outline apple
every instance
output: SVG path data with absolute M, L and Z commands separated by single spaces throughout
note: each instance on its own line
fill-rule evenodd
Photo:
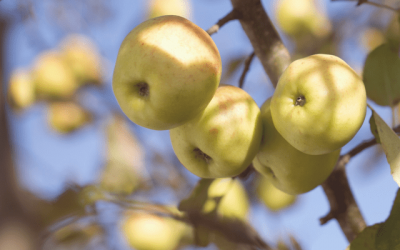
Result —
M 166 130 L 179 126 L 193 118 L 203 111 L 212 98 L 218 86 L 221 75 L 221 60 L 218 49 L 209 35 L 202 29 L 183 17 L 175 16 L 161 16 L 144 22 L 134 28 L 126 37 L 122 43 L 118 54 L 113 76 L 113 90 L 116 98 L 122 110 L 134 123 L 147 128 L 158 130 Z
M 190 15 L 190 1 L 188 0 L 152 0 L 148 1 L 148 17 L 149 19 L 161 16 L 168 15 L 174 15 L 183 17 L 189 19 Z
M 51 50 L 52 51 L 47 51 L 39 55 L 36 59 L 34 63 L 34 67 L 32 73 L 34 81 L 37 94 L 42 98 L 49 99 L 68 99 L 74 94 L 78 87 L 78 84 L 72 72 L 64 60 L 59 52 Z
M 245 220 L 247 217 L 248 212 L 250 207 L 248 197 L 245 189 L 239 179 L 225 178 L 218 178 L 213 181 L 209 187 L 208 192 L 208 198 L 204 205 L 203 210 L 204 213 L 208 213 L 214 210 L 217 205 L 216 198 L 222 197 L 218 205 L 217 212 L 220 216 Z
M 81 127 L 90 121 L 91 119 L 90 113 L 74 102 L 67 101 L 65 102 L 55 102 L 50 104 L 48 112 L 48 121 L 51 127 L 56 131 L 60 133 L 69 133 Z
M 257 153 L 260 145 L 262 134 L 262 126 L 259 108 L 250 95 L 240 88 L 228 85 L 219 87 L 216 92 L 213 98 L 204 111 L 191 120 L 180 126 L 170 130 L 170 137 L 175 154 L 183 165 L 194 174 L 202 178 L 220 178 L 236 176 L 247 168 Z
M 306 154 L 321 155 L 336 151 L 349 142 L 359 130 L 364 120 L 366 113 L 366 90 L 363 82 L 354 70 L 340 58 L 332 55 L 316 54 L 292 62 L 284 72 L 279 80 L 271 101 L 271 109 L 272 119 L 276 129 L 292 146 Z
M 36 99 L 35 88 L 33 80 L 31 74 L 29 70 L 23 69 L 16 69 L 11 74 L 8 92 L 8 99 L 12 107 L 16 109 L 22 109 L 26 108 L 30 106 L 34 103 Z
M 275 187 L 267 177 L 263 176 L 259 176 L 257 183 L 257 195 L 262 202 L 263 202 L 266 207 L 272 211 L 278 211 L 286 208 L 292 205 L 296 200 L 296 196 L 294 195 L 288 194 Z
M 63 58 L 72 71 L 75 77 L 80 85 L 88 83 L 93 83 L 100 84 L 102 80 L 102 68 L 101 63 L 102 59 L 98 50 L 95 43 L 87 37 L 83 35 L 77 34 L 72 34 L 64 38 L 60 45 L 61 49 L 61 54 Z
M 340 149 L 324 155 L 312 155 L 306 154 L 298 150 L 285 140 L 275 128 L 271 114 L 272 112 L 272 102 L 270 97 L 261 107 L 261 116 L 263 124 L 263 139 L 258 153 L 253 161 L 253 165 L 256 170 L 262 174 L 277 188 L 286 193 L 294 195 L 308 192 L 316 187 L 326 180 L 333 170 L 340 155 Z
M 329 20 L 324 10 L 319 6 L 317 6 L 314 0 L 281 0 L 277 2 L 276 8 L 277 22 L 280 28 L 286 33 L 292 36 L 298 36 L 304 34 L 310 33 L 317 37 L 323 37 L 330 33 L 331 29 L 331 25 Z
M 128 242 L 131 247 L 137 250 L 173 250 L 177 248 L 180 242 L 182 236 L 187 229 L 186 225 L 171 218 L 163 217 L 148 213 L 142 212 L 132 212 L 127 215 L 122 227 L 122 231 Z

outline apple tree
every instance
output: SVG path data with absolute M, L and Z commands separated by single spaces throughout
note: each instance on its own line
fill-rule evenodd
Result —
M 400 250 L 400 194 L 397 190 L 400 183 L 400 53 L 399 1 L 341 0 L 223 0 L 213 1 L 165 0 L 108 2 L 104 0 L 41 1 L 23 0 L 13 2 L 0 0 L 0 69 L 2 84 L 0 101 L 0 249 L 124 249 L 157 250 L 196 249 L 345 249 Z M 384 205 L 377 210 L 370 204 L 386 201 Z M 373 183 L 367 188 L 363 182 Z

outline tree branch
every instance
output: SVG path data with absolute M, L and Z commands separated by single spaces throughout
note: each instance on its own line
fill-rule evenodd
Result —
M 287 49 L 284 45 L 263 7 L 260 0 L 231 0 L 234 9 L 240 11 L 241 17 L 239 20 L 254 49 L 255 54 L 259 59 L 271 81 L 275 88 L 280 76 L 289 64 L 290 62 L 290 55 Z
M 219 31 L 220 28 L 228 22 L 234 20 L 238 19 L 241 17 L 239 12 L 235 9 L 234 9 L 224 17 L 217 22 L 218 23 L 212 26 L 212 27 L 207 30 L 207 32 L 210 36 L 215 33 Z
M 250 68 L 250 65 L 255 55 L 255 54 L 253 51 L 246 59 L 244 63 L 244 68 L 241 76 L 239 82 L 239 88 L 243 88 L 244 81 L 247 74 Z

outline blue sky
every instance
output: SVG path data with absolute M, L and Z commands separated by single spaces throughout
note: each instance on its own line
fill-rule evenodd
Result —
M 9 114 L 13 141 L 15 147 L 21 184 L 40 196 L 49 198 L 54 197 L 61 193 L 70 180 L 82 185 L 87 184 L 95 180 L 103 162 L 105 148 L 104 123 L 98 122 L 84 128 L 69 136 L 63 136 L 51 131 L 45 121 L 46 111 L 45 105 L 39 104 L 20 115 Z M 287 233 L 293 234 L 300 242 L 305 250 L 331 250 L 344 249 L 348 244 L 336 221 L 331 221 L 323 226 L 319 226 L 319 218 L 329 212 L 329 205 L 322 188 L 318 187 L 311 192 L 301 195 L 295 206 L 279 213 L 272 213 L 260 205 L 253 206 L 250 215 L 250 220 L 262 237 L 269 242 L 276 242 L 276 238 L 287 237 Z M 111 77 L 119 46 L 127 33 L 143 20 L 146 5 L 144 0 L 119 0 L 109 4 L 114 16 L 105 23 L 81 28 L 77 27 L 69 31 L 86 34 L 95 41 L 110 67 L 105 77 L 106 87 L 101 91 L 90 89 L 84 91 L 87 95 L 85 103 L 91 107 L 95 107 L 98 113 L 105 116 L 111 112 L 98 99 L 103 98 L 115 108 L 118 108 L 111 86 Z M 383 154 L 380 154 L 375 166 L 370 171 L 366 170 L 372 156 L 379 147 L 373 147 L 353 158 L 347 166 L 349 181 L 362 213 L 368 225 L 380 222 L 387 218 L 398 187 L 390 175 L 390 169 Z M 7 80 L 13 68 L 30 66 L 36 55 L 42 51 L 56 46 L 65 34 L 65 31 L 57 31 L 57 26 L 52 23 L 42 13 L 47 1 L 37 10 L 36 22 L 23 25 L 19 23 L 12 26 L 7 37 L 5 76 Z M 211 37 L 219 48 L 224 67 L 231 57 L 250 54 L 252 48 L 238 21 L 232 21 Z M 192 0 L 192 21 L 202 28 L 206 30 L 231 10 L 230 0 Z M 244 88 L 260 106 L 273 92 L 273 88 L 256 58 L 246 79 Z M 145 147 L 151 147 L 169 158 L 173 154 L 168 131 L 153 131 L 132 124 L 132 128 Z M 342 43 L 340 56 L 356 69 L 361 69 L 367 53 L 359 48 L 354 37 Z M 371 11 L 372 6 L 362 6 L 355 10 L 355 3 L 327 2 L 330 18 Z M 342 152 L 346 152 L 364 140 L 372 138 L 369 128 L 368 119 L 372 113 L 368 112 L 366 120 L 359 132 L 351 142 L 343 148 Z M 391 110 L 370 103 L 387 123 L 391 125 Z M 0 4 L 0 9 L 3 13 L 14 6 L 14 0 L 2 0 Z M 263 4 L 273 18 L 273 1 L 264 0 Z M 170 195 L 160 195 L 153 199 L 165 202 L 166 198 L 175 199 Z M 235 74 L 230 84 L 236 85 L 240 74 Z M 188 173 L 188 177 L 196 181 L 196 177 Z M 286 45 L 291 43 L 283 35 Z M 355 21 L 366 21 L 361 18 Z

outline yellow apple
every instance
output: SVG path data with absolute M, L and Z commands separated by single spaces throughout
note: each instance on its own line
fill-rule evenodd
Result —
M 276 129 L 292 146 L 306 154 L 318 155 L 325 154 L 338 150 L 352 139 L 363 124 L 366 113 L 366 90 L 363 82 L 354 70 L 340 58 L 332 55 L 317 54 L 291 62 L 280 78 L 271 101 L 271 114 Z
M 99 84 L 102 82 L 102 68 L 101 63 L 102 59 L 95 43 L 89 38 L 83 35 L 77 34 L 71 34 L 64 39 L 61 43 L 61 53 L 68 66 L 70 67 L 78 82 L 80 84 L 94 83 Z
M 161 16 L 168 15 L 174 15 L 183 17 L 189 19 L 190 17 L 190 0 L 151 0 L 149 1 L 148 2 L 148 17 L 149 19 Z
M 317 37 L 323 37 L 327 35 L 331 30 L 331 26 L 330 22 L 322 8 L 318 8 L 314 0 L 279 0 L 276 6 L 276 10 L 277 20 L 279 27 L 286 33 L 293 36 L 298 36 L 305 33 L 310 33 Z
M 256 155 L 260 145 L 262 134 L 262 127 L 259 108 L 250 95 L 243 90 L 233 86 L 221 86 L 217 90 L 213 98 L 203 112 L 199 114 L 193 119 L 178 127 L 170 130 L 170 137 L 175 154 L 183 165 L 194 174 L 203 178 L 219 178 L 236 176 L 246 169 Z
M 74 94 L 78 87 L 78 84 L 72 72 L 65 61 L 63 59 L 60 53 L 56 51 L 46 51 L 38 56 L 34 63 L 33 73 L 33 77 L 37 94 L 41 97 L 46 98 L 56 99 L 60 99 L 70 98 Z
M 126 37 L 122 43 L 118 55 L 113 76 L 113 88 L 115 96 L 122 110 L 134 123 L 147 128 L 158 130 L 165 130 L 179 126 L 193 118 L 203 111 L 212 98 L 218 86 L 221 75 L 221 60 L 218 49 L 208 34 L 202 29 L 183 17 L 173 16 L 163 16 L 145 21 L 133 29 Z
M 91 119 L 89 112 L 85 110 L 77 104 L 72 102 L 55 102 L 50 104 L 48 114 L 48 120 L 51 127 L 55 130 L 60 133 L 68 133 L 73 131 L 81 127 L 90 121 Z
M 263 176 L 259 176 L 257 183 L 257 194 L 259 198 L 265 205 L 269 209 L 273 211 L 277 211 L 281 210 L 290 206 L 294 203 L 296 199 L 295 195 L 288 194 L 275 187 L 272 183 L 268 178 Z
M 35 89 L 33 81 L 31 74 L 28 70 L 24 69 L 17 69 L 12 72 L 10 79 L 9 87 L 8 92 L 8 99 L 10 102 L 11 106 L 17 109 L 22 109 L 26 108 L 30 106 L 35 102 L 36 98 Z
M 122 227 L 122 231 L 128 242 L 131 247 L 137 250 L 173 250 L 177 248 L 184 232 L 187 228 L 184 223 L 165 217 L 160 217 L 152 214 L 141 212 L 131 212 L 126 218 Z
M 225 178 L 220 178 L 214 180 L 211 184 L 208 190 L 208 198 L 203 208 L 203 212 L 207 213 L 212 211 L 216 208 L 217 204 L 216 198 L 222 197 L 218 205 L 217 212 L 220 216 L 245 220 L 247 217 L 248 212 L 250 207 L 248 197 L 246 191 L 241 183 L 239 179 Z
M 253 165 L 256 170 L 262 174 L 277 188 L 286 193 L 295 195 L 307 192 L 313 189 L 322 183 L 332 172 L 340 154 L 340 149 L 330 153 L 322 155 L 311 155 L 303 153 L 295 148 L 285 140 L 275 128 L 271 115 L 272 109 L 271 99 L 269 99 L 261 106 L 261 114 L 263 125 L 263 139 L 258 153 L 253 161 Z
M 361 34 L 359 39 L 361 44 L 364 48 L 365 50 L 370 51 L 374 50 L 377 47 L 385 42 L 385 38 L 383 32 L 380 30 L 376 28 L 371 27 L 366 29 L 361 33 Z

